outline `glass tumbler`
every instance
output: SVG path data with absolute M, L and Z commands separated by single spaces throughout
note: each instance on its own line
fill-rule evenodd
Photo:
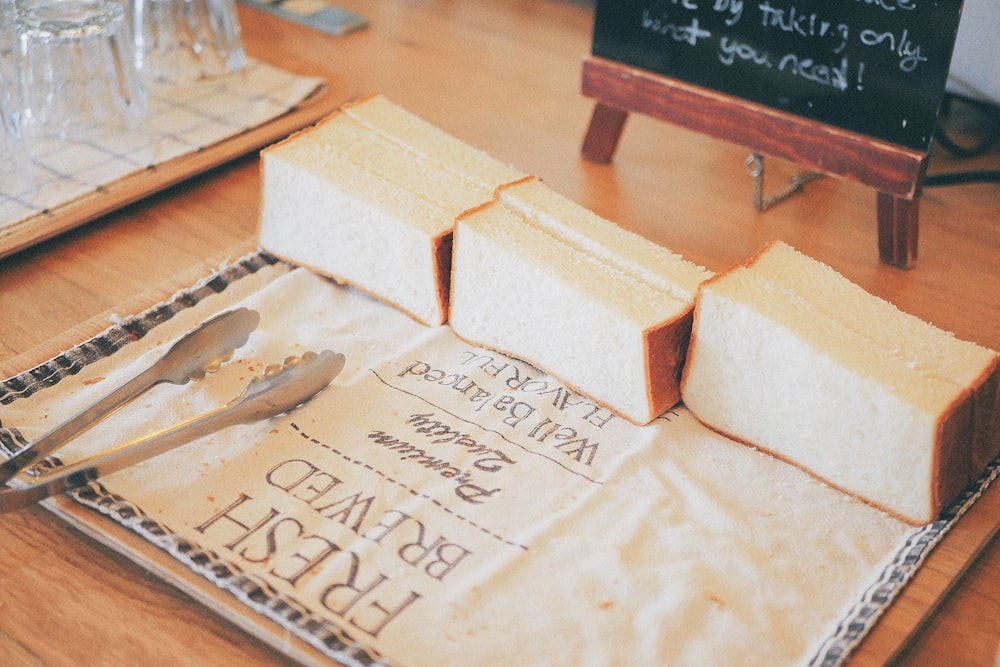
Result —
M 18 0 L 19 10 L 15 19 L 18 32 L 23 103 L 23 128 L 30 135 L 73 136 L 76 132 L 96 127 L 133 127 L 146 111 L 145 94 L 135 68 L 133 39 L 127 25 L 122 5 L 115 0 Z
M 241 31 L 234 0 L 126 0 L 130 5 L 136 49 L 137 66 L 146 82 L 182 83 L 220 76 L 243 69 L 247 60 L 242 44 Z
M 5 197 L 15 199 L 21 198 L 31 185 L 31 166 L 26 143 L 21 128 L 21 106 L 22 102 L 19 60 L 17 53 L 17 35 L 14 24 L 15 8 L 13 0 L 0 0 L 0 201 Z

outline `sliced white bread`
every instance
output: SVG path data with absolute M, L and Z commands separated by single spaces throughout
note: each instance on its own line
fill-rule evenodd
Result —
M 679 300 L 693 303 L 698 286 L 713 273 L 658 244 L 650 242 L 585 208 L 553 190 L 536 177 L 528 176 L 520 180 L 501 186 L 497 189 L 497 196 L 504 206 L 516 212 L 538 227 L 547 231 L 583 252 L 613 264 L 640 280 L 655 286 Z
M 559 195 L 550 194 L 560 209 L 544 214 L 558 219 L 552 224 L 537 224 L 540 209 L 506 206 L 502 195 L 495 201 L 464 213 L 456 222 L 450 326 L 463 339 L 526 360 L 633 423 L 646 424 L 679 401 L 679 375 L 690 331 L 692 301 L 679 299 L 663 286 L 665 269 L 655 281 L 638 276 L 631 258 L 650 255 L 652 242 L 621 230 Z M 603 235 L 617 240 L 614 249 L 582 248 L 577 234 L 596 240 Z M 587 218 L 586 226 L 575 225 L 582 218 Z
M 976 433 L 973 386 L 959 384 L 950 370 L 965 367 L 954 356 L 981 356 L 977 350 L 944 342 L 947 338 L 890 311 L 881 301 L 826 267 L 780 244 L 771 244 L 746 267 L 736 267 L 702 284 L 696 300 L 692 337 L 681 386 L 684 403 L 707 426 L 785 459 L 837 487 L 913 524 L 929 522 L 965 487 L 974 473 L 972 458 Z M 893 332 L 912 327 L 906 337 L 939 339 L 938 356 L 917 362 L 901 350 L 921 348 L 914 341 L 894 349 L 888 344 Z M 872 333 L 879 326 L 888 327 L 889 332 Z M 996 375 L 987 369 L 982 380 Z
M 779 240 L 773 240 L 747 264 L 752 271 L 763 278 L 787 287 L 825 314 L 859 333 L 887 354 L 897 356 L 911 365 L 916 373 L 938 377 L 951 382 L 958 388 L 972 390 L 974 440 L 970 454 L 970 476 L 976 477 L 1000 452 L 1000 353 L 958 338 L 952 334 L 901 310 L 891 303 L 869 293 L 828 266 L 811 258 Z
M 348 105 L 316 125 L 262 151 L 262 204 L 259 227 L 259 245 L 281 259 L 303 265 L 338 281 L 352 285 L 391 304 L 429 326 L 441 325 L 447 320 L 451 245 L 454 219 L 460 212 L 490 199 L 496 186 L 525 175 L 442 131 L 378 94 Z

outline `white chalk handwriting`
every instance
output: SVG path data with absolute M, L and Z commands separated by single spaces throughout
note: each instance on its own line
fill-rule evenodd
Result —
M 727 67 L 737 66 L 763 68 L 844 92 L 852 87 L 863 91 L 865 73 L 875 67 L 884 68 L 888 62 L 897 75 L 903 76 L 916 72 L 929 58 L 926 47 L 897 19 L 878 25 L 850 25 L 839 16 L 825 15 L 808 3 L 785 0 L 759 0 L 753 4 L 740 0 L 671 0 L 657 5 L 657 9 L 643 8 L 640 20 L 641 31 L 664 38 L 674 44 L 696 48 L 715 47 L 719 63 Z M 917 0 L 850 0 L 883 14 L 917 10 Z M 744 31 L 735 26 L 741 23 L 749 27 Z

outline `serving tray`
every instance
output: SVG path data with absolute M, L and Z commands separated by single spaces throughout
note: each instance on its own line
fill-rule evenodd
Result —
M 150 121 L 130 132 L 102 132 L 63 141 L 31 142 L 34 161 L 32 184 L 16 188 L 0 184 L 0 258 L 84 224 L 114 210 L 212 168 L 272 143 L 332 112 L 348 98 L 343 85 L 319 78 L 300 76 L 252 59 L 244 71 L 221 79 L 150 96 Z
M 1000 493 L 991 482 L 998 469 L 995 462 L 988 475 L 951 507 L 939 521 L 901 533 L 902 538 L 882 564 L 874 565 L 870 579 L 840 618 L 835 630 L 819 644 L 810 664 L 837 665 L 853 654 L 852 664 L 881 664 L 897 656 L 997 531 L 1000 508 Z M 134 511 L 134 506 L 111 493 L 76 498 L 82 505 L 66 497 L 52 498 L 47 507 L 93 538 L 128 556 L 228 619 L 300 661 L 312 664 L 330 664 L 331 654 L 316 643 L 318 635 L 295 625 L 289 636 L 291 618 L 275 605 L 283 597 L 267 591 L 250 591 L 228 585 L 229 574 L 220 579 L 218 568 L 200 574 L 198 557 L 158 543 L 172 536 L 161 532 L 159 522 Z M 73 347 L 73 354 L 86 355 L 88 349 L 103 350 L 104 346 L 79 345 L 107 324 L 107 318 L 87 324 L 27 355 L 0 366 L 0 376 L 23 372 L 58 351 Z M 253 253 L 238 261 L 229 263 L 211 280 L 216 289 L 220 280 L 227 282 L 233 298 L 256 295 L 271 279 L 256 277 L 275 260 Z M 123 312 L 139 312 L 146 306 L 161 303 L 156 312 L 169 307 L 181 312 L 216 290 L 205 288 L 207 277 L 183 276 L 149 297 L 146 304 L 129 304 Z M 159 303 L 185 285 L 184 300 Z M 242 573 L 229 572 L 235 580 L 243 581 Z M 343 295 L 349 304 L 355 303 L 353 296 Z M 254 247 L 251 239 L 245 249 Z M 79 365 L 89 364 L 81 357 Z

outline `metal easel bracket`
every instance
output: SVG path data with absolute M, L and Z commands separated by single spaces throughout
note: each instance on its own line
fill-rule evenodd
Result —
M 748 172 L 753 179 L 753 200 L 754 206 L 758 212 L 762 212 L 798 193 L 803 192 L 806 184 L 824 176 L 822 172 L 806 171 L 792 176 L 788 185 L 784 190 L 768 197 L 764 197 L 764 155 L 757 153 L 753 153 L 745 160 L 745 166 Z

